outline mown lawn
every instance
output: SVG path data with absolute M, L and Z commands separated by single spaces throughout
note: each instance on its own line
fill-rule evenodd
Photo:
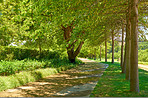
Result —
M 148 62 L 143 62 L 139 61 L 138 64 L 147 65 L 148 65 Z
M 119 63 L 115 62 L 115 64 L 110 64 L 112 63 L 108 62 L 109 66 L 106 70 L 101 78 L 100 78 L 98 83 L 93 91 L 90 96 L 91 97 L 148 97 L 148 71 L 145 71 L 141 69 L 139 69 L 139 79 L 140 93 L 134 93 L 129 91 L 130 89 L 130 81 L 126 80 L 125 79 L 125 74 L 123 74 L 121 73 L 121 69 Z M 102 63 L 104 63 L 103 61 Z

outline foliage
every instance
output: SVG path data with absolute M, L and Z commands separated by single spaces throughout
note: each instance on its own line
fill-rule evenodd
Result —
M 139 48 L 138 53 L 139 51 L 138 56 L 138 61 L 143 62 L 148 62 L 148 42 L 139 42 Z M 79 55 L 80 57 L 84 57 L 93 58 L 88 54 L 92 54 L 94 57 L 94 47 L 90 47 L 85 44 L 83 48 L 82 49 L 81 53 Z M 114 55 L 114 59 L 118 59 L 121 58 L 121 47 L 119 43 L 121 42 L 115 41 L 115 45 L 114 50 L 115 50 Z M 108 48 L 107 52 L 108 50 L 107 58 L 110 59 L 112 58 L 112 47 L 111 49 L 112 44 L 111 41 L 108 41 L 108 46 L 107 50 Z M 96 50 L 97 59 L 99 58 L 100 52 L 100 46 L 95 46 Z M 101 48 L 102 58 L 104 58 L 105 48 L 104 50 L 105 46 L 103 44 Z
M 36 60 L 25 59 L 20 61 L 17 60 L 13 61 L 1 61 L 0 64 L 0 75 L 5 75 L 3 76 L 8 75 L 9 75 L 21 72 L 22 71 L 31 71 L 36 69 L 45 68 L 57 68 L 67 66 L 67 67 L 71 65 L 73 65 L 68 61 L 69 60 L 65 58 L 61 59 L 59 58 L 55 59 L 56 58 L 48 60 L 46 59 L 42 59 L 42 61 Z M 78 60 L 76 60 L 76 64 L 81 64 L 82 62 Z
M 59 72 L 62 71 L 75 67 L 77 65 L 71 64 L 68 65 L 70 66 L 63 65 L 62 67 L 56 68 L 51 68 L 39 69 L 31 71 L 25 71 L 18 73 L 16 73 L 16 74 L 5 77 L 6 76 L 0 76 L 0 91 L 2 91 L 8 89 L 14 88 L 25 84 L 29 82 L 33 82 L 45 77 L 46 77 Z
M 146 42 L 139 42 L 138 45 L 138 50 L 143 50 L 148 49 L 148 41 L 144 41 Z
M 147 78 L 148 72 L 141 69 L 139 69 L 139 80 L 140 88 L 141 90 L 139 94 L 137 93 L 129 92 L 129 83 L 130 85 L 129 81 L 125 80 L 125 74 L 121 74 L 121 68 L 119 64 L 120 63 L 111 64 L 113 63 L 108 62 L 109 66 L 103 74 L 103 75 L 99 80 L 95 88 L 91 94 L 90 97 L 147 97 L 148 95 L 147 90 L 148 92 L 147 80 L 148 82 L 148 76 Z M 104 63 L 103 61 L 102 63 Z
M 0 64 L 0 75 L 8 75 L 16 73 L 22 71 L 27 70 L 25 71 L 30 70 L 34 70 L 40 68 L 44 68 L 45 64 L 45 62 L 39 62 L 36 60 L 24 60 L 20 61 L 8 61 L 10 62 L 6 61 L 1 61 Z
M 59 58 L 61 53 L 56 51 L 44 50 L 43 50 L 41 54 L 38 53 L 40 52 L 36 49 L 23 48 L 9 47 L 2 47 L 1 45 L 0 54 L 0 60 L 7 60 L 9 61 L 14 59 L 15 60 L 22 60 L 26 58 L 35 59 L 48 59 Z
M 147 62 L 148 62 L 148 49 L 144 50 L 139 50 L 138 53 L 138 58 L 139 56 L 138 61 Z
M 121 29 L 121 24 L 125 24 L 127 8 L 128 7 L 127 0 L 113 0 L 109 1 L 105 0 L 98 1 L 98 0 L 62 0 L 31 0 L 3 0 L 3 1 L 0 5 L 0 12 L 2 13 L 0 17 L 0 32 L 2 36 L 1 38 L 0 36 L 0 41 L 1 45 L 7 45 L 13 42 L 26 41 L 25 46 L 38 48 L 39 48 L 41 52 L 42 48 L 44 48 L 48 49 L 52 47 L 52 50 L 64 50 L 65 46 L 66 48 L 68 44 L 72 44 L 76 39 L 75 47 L 78 46 L 78 43 L 85 40 L 86 44 L 90 47 L 95 47 L 99 45 L 103 42 L 104 42 L 105 36 L 106 33 L 107 38 L 110 38 L 112 29 L 116 32 Z M 148 4 L 145 2 L 140 2 L 139 5 L 140 5 L 139 10 L 140 10 L 139 23 L 141 25 L 145 28 L 147 28 L 147 18 L 144 17 L 148 14 L 144 13 L 147 10 L 141 10 L 147 6 Z M 72 29 L 69 41 L 68 42 L 64 41 L 62 26 L 66 27 L 71 26 Z M 85 32 L 85 36 L 82 36 L 82 32 Z M 110 49 L 109 52 L 111 52 Z M 114 50 L 117 51 L 119 50 Z

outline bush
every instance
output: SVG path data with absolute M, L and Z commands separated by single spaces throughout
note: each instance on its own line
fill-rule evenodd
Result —
M 29 82 L 32 82 L 37 80 L 48 76 L 54 74 L 58 72 L 57 69 L 53 68 L 55 69 L 49 68 L 45 68 L 47 69 L 40 69 L 32 71 L 23 72 L 17 73 L 16 74 L 5 77 L 0 76 L 0 91 L 1 91 L 12 88 L 17 87 L 21 85 L 23 85 Z
M 23 85 L 29 82 L 32 82 L 48 76 L 59 72 L 64 71 L 71 68 L 75 67 L 77 64 L 68 63 L 67 61 L 67 63 L 70 65 L 66 66 L 68 65 L 63 65 L 57 68 L 50 68 L 42 69 L 38 69 L 31 71 L 23 71 L 19 73 L 15 73 L 14 75 L 6 76 L 7 77 L 0 76 L 0 91 L 1 91 L 12 88 L 17 87 L 21 85 Z M 81 61 L 80 60 L 76 60 L 77 63 L 81 63 Z
M 10 61 L 14 59 L 17 60 L 22 60 L 26 58 L 35 59 L 39 59 L 37 60 L 42 59 L 49 59 L 58 58 L 60 57 L 60 53 L 56 51 L 43 50 L 41 54 L 39 54 L 39 51 L 34 49 L 25 49 L 13 47 L 1 47 L 0 54 L 0 60 L 5 60 Z
M 68 59 L 66 58 L 62 58 L 64 59 L 56 58 L 58 59 L 53 59 L 47 60 L 45 59 L 41 61 L 37 60 L 25 59 L 20 61 L 16 60 L 12 61 L 0 61 L 0 75 L 5 76 L 11 75 L 12 74 L 19 73 L 21 71 L 30 71 L 41 68 L 57 68 L 65 66 L 75 65 L 71 63 L 70 63 Z M 76 64 L 80 64 L 83 62 L 77 59 L 76 60 Z
M 148 49 L 144 50 L 139 50 L 138 57 L 138 61 L 147 62 L 148 62 Z
M 12 74 L 17 73 L 24 70 L 32 70 L 40 68 L 43 68 L 45 66 L 45 62 L 40 62 L 36 60 L 23 60 L 19 61 L 15 60 L 16 61 L 1 61 L 0 64 L 0 75 L 8 75 Z

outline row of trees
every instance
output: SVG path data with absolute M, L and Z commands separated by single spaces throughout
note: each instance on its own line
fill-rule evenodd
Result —
M 47 49 L 51 48 L 51 49 L 63 51 L 67 50 L 68 57 L 71 62 L 75 62 L 75 59 L 79 53 L 84 43 L 91 47 L 97 46 L 101 44 L 101 43 L 105 41 L 105 46 L 107 47 L 107 42 L 108 38 L 112 36 L 113 40 L 117 31 L 121 29 L 124 30 L 126 24 L 126 56 L 125 54 L 126 61 L 124 65 L 122 61 L 122 67 L 123 69 L 125 64 L 128 69 L 129 64 L 131 65 L 130 71 L 131 81 L 131 91 L 139 92 L 138 83 L 138 74 L 137 70 L 138 60 L 137 55 L 138 55 L 137 51 L 138 30 L 137 26 L 138 26 L 138 0 L 109 0 L 111 1 L 105 0 L 69 0 L 1 0 L 0 7 L 0 12 L 2 13 L 0 17 L 0 32 L 3 37 L 0 37 L 1 45 L 8 45 L 13 42 L 25 41 L 25 46 L 28 47 L 32 46 L 40 49 L 40 53 L 42 52 L 42 48 Z M 139 19 L 139 24 L 143 26 L 143 27 L 147 27 L 145 15 L 147 15 L 147 7 L 148 3 L 141 0 L 139 4 L 139 10 L 140 14 Z M 129 62 L 127 58 L 131 58 Z M 123 58 L 120 60 L 123 61 Z M 126 72 L 128 72 L 127 68 Z M 107 48 L 105 50 L 107 51 Z M 106 56 L 107 57 L 107 52 Z
M 138 0 L 128 0 L 128 8 L 126 16 L 126 20 L 123 21 L 126 21 L 126 32 L 125 45 L 125 49 L 124 56 L 123 58 L 123 53 L 124 37 L 124 24 L 122 24 L 122 37 L 121 54 L 121 63 L 122 73 L 125 73 L 126 75 L 125 79 L 128 80 L 130 80 L 130 91 L 139 92 L 139 84 L 138 67 Z M 112 32 L 112 63 L 114 63 L 114 36 Z M 107 56 L 105 56 L 105 60 L 107 63 Z M 106 50 L 105 54 L 107 55 L 107 48 L 104 50 Z M 105 42 L 105 47 L 107 47 L 106 43 Z

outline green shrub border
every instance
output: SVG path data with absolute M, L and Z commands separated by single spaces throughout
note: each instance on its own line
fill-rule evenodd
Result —
M 32 71 L 23 71 L 19 73 L 13 74 L 15 75 L 5 76 L 0 76 L 0 91 L 4 91 L 5 90 L 14 88 L 25 84 L 31 82 L 33 82 L 46 77 L 60 72 L 69 69 L 76 67 L 78 65 L 74 65 L 73 64 L 66 66 L 62 66 L 58 68 L 53 68 L 39 69 Z

